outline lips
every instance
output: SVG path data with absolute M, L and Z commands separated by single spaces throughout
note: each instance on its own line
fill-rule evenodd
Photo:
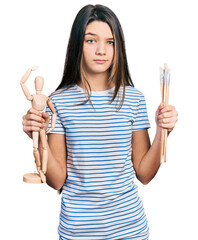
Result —
M 96 59 L 93 61 L 99 64 L 103 64 L 108 60 L 100 59 Z

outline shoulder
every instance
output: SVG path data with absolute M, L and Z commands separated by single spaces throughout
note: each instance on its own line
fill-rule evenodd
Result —
M 139 100 L 144 99 L 144 94 L 138 89 L 132 86 L 126 86 L 125 89 L 125 94 L 126 98 L 127 98 L 131 99 L 129 98 L 136 99 L 137 101 L 141 101 Z
M 66 86 L 63 88 L 59 89 L 55 91 L 49 96 L 51 100 L 57 102 L 55 101 L 68 100 L 66 99 L 70 98 L 76 94 L 76 90 L 75 86 L 71 85 L 73 86 Z

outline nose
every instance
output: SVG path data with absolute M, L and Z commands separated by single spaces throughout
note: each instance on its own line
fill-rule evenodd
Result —
M 102 56 L 106 55 L 106 53 L 105 44 L 103 43 L 99 43 L 97 44 L 96 53 L 95 51 L 96 55 L 98 55 Z

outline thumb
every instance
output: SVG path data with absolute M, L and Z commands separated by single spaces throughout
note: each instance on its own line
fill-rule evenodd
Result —
M 161 102 L 157 109 L 156 114 L 158 115 L 161 110 L 164 106 L 164 105 L 163 101 L 162 104 Z
M 49 118 L 49 114 L 46 112 L 42 112 L 42 117 L 46 120 Z
M 158 108 L 160 110 L 165 106 L 163 102 L 161 102 Z

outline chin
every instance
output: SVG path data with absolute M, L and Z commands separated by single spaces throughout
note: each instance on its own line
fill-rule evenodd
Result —
M 108 71 L 110 66 L 99 65 L 94 68 L 92 68 L 92 72 L 99 73 L 103 73 Z

